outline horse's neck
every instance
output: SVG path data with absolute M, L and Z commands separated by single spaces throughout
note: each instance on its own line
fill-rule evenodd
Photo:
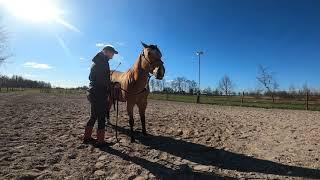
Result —
M 143 86 L 143 87 L 147 84 L 148 76 L 147 65 L 145 64 L 144 63 L 142 59 L 143 58 L 141 54 L 140 54 L 138 58 L 132 68 L 131 67 L 132 73 L 132 77 L 134 81 L 135 82 L 131 82 L 136 86 Z

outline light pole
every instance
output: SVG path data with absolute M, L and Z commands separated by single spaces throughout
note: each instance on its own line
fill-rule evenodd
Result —
M 199 65 L 198 69 L 199 67 L 198 72 L 198 83 L 199 85 L 197 95 L 197 103 L 201 102 L 200 101 L 200 58 L 202 54 L 203 56 L 203 51 L 200 51 L 196 52 L 197 57 L 198 56 Z

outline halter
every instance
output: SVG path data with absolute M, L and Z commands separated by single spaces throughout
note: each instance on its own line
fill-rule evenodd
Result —
M 145 56 L 144 51 L 142 51 L 141 56 L 147 61 L 150 66 L 152 66 L 156 63 L 158 63 L 158 62 L 152 62 Z M 163 64 L 163 61 L 160 59 L 158 59 L 158 60 L 160 64 Z

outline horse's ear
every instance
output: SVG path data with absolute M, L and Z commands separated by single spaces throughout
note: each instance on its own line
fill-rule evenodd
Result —
M 141 43 L 144 48 L 148 48 L 149 46 L 141 41 Z

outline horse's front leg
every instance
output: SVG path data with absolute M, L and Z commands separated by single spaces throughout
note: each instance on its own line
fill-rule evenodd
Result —
M 127 101 L 127 112 L 129 117 L 130 133 L 131 140 L 132 144 L 134 141 L 135 143 L 134 134 L 133 128 L 134 124 L 133 111 L 134 103 L 133 103 L 129 101 Z
M 147 105 L 147 102 L 140 102 L 142 103 L 138 103 L 139 113 L 141 121 L 142 129 L 142 131 L 143 135 L 147 135 L 146 131 L 145 122 L 145 113 Z

